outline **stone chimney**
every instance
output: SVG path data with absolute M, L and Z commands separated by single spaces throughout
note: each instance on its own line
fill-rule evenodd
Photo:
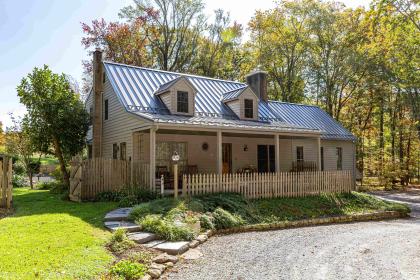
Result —
M 246 76 L 246 81 L 247 83 L 258 97 L 260 98 L 260 100 L 268 101 L 267 84 L 267 72 L 260 70 L 254 70 L 253 72 Z
M 103 82 L 102 78 L 103 72 L 102 56 L 102 52 L 100 49 L 96 49 L 93 54 L 93 91 L 93 144 L 92 148 L 93 152 L 93 157 L 97 158 L 102 156 L 102 140 L 103 118 Z

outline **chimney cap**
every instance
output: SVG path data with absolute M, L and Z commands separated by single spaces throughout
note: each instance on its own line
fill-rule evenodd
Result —
M 258 68 L 254 68 L 256 69 L 253 69 L 250 73 L 245 76 L 246 77 L 252 76 L 256 74 L 261 74 L 259 73 L 263 74 L 268 75 L 268 72 L 260 69 Z

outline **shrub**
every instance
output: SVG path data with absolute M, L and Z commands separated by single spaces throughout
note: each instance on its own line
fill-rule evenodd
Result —
M 216 229 L 225 229 L 239 226 L 244 224 L 244 221 L 239 216 L 235 215 L 233 215 L 227 211 L 221 208 L 217 208 L 213 213 L 214 223 Z
M 179 207 L 184 207 L 185 209 L 185 206 L 179 206 L 184 203 L 180 200 L 178 200 L 171 198 L 162 198 L 143 203 L 142 203 L 134 207 L 130 214 L 130 218 L 134 220 L 138 220 L 145 217 L 146 215 L 151 214 L 167 214 L 171 209 Z
M 95 198 L 95 201 L 104 202 L 116 202 L 120 200 L 120 192 L 110 191 L 105 191 L 97 194 Z
M 119 202 L 119 207 L 131 207 L 138 204 L 152 200 L 157 198 L 157 194 L 147 189 L 141 188 L 139 187 L 127 186 L 118 191 L 110 191 L 102 192 L 96 195 L 95 201 L 106 201 Z
M 160 215 L 148 215 L 142 219 L 138 221 L 139 225 L 146 231 L 152 232 L 156 234 L 159 238 L 171 241 L 192 240 L 195 236 L 193 230 L 183 225 L 175 225 L 173 221 L 164 218 Z
M 112 235 L 107 245 L 109 245 L 108 246 L 112 252 L 119 254 L 123 253 L 126 250 L 131 248 L 135 246 L 135 242 L 129 239 L 127 236 L 125 229 L 117 229 Z
M 124 279 L 129 280 L 133 280 L 138 279 L 142 277 L 146 274 L 147 270 L 147 267 L 143 264 L 138 263 L 130 261 L 131 260 L 123 260 L 115 264 L 112 268 L 111 266 L 110 272 L 112 275 L 121 277 Z
M 193 211 L 198 210 L 197 212 L 212 212 L 216 210 L 214 209 L 220 208 L 224 209 L 236 215 L 238 215 L 249 222 L 254 222 L 258 221 L 257 211 L 249 201 L 240 194 L 232 193 L 218 193 L 214 194 L 210 194 L 198 196 L 193 198 L 188 204 L 189 208 L 194 207 Z M 200 203 L 202 209 L 200 210 Z
M 201 228 L 206 229 L 211 229 L 211 230 L 215 229 L 215 226 L 213 222 L 213 217 L 205 214 L 200 216 L 200 224 Z
M 18 188 L 27 186 L 26 176 L 18 174 L 13 174 L 12 178 L 12 182 L 13 188 Z
M 26 175 L 25 166 L 20 160 L 13 162 L 13 174 L 16 175 Z
M 68 187 L 62 182 L 60 181 L 56 181 L 54 180 L 49 182 L 43 183 L 47 185 L 46 188 L 49 188 L 51 193 L 56 194 L 64 194 L 68 191 Z

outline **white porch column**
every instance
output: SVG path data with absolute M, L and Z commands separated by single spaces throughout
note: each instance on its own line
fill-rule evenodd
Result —
M 280 171 L 280 146 L 279 135 L 277 134 L 274 135 L 275 141 L 275 169 L 276 173 L 279 173 Z
M 149 171 L 150 169 L 150 176 L 149 174 L 150 180 L 150 189 L 154 191 L 156 182 L 155 184 L 156 157 L 156 128 L 152 127 L 153 128 L 150 128 L 150 166 Z
M 321 139 L 319 136 L 317 139 L 317 154 L 318 164 L 318 168 L 317 168 L 320 172 L 321 168 Z
M 217 145 L 216 143 L 217 149 L 217 157 L 216 155 L 217 161 L 217 172 L 218 174 L 222 174 L 223 170 L 223 166 L 222 149 L 222 133 L 221 131 L 217 131 Z

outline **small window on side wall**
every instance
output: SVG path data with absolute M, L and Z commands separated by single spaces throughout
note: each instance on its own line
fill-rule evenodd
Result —
M 296 149 L 296 158 L 297 162 L 303 162 L 304 160 L 303 146 L 297 146 Z
M 108 100 L 107 98 L 104 102 L 104 119 L 107 120 L 108 120 L 109 115 L 108 108 Z
M 118 145 L 117 143 L 113 143 L 112 154 L 113 159 L 117 159 L 118 155 Z
M 182 113 L 188 113 L 188 92 L 184 91 L 177 91 L 177 112 Z
M 122 160 L 126 160 L 126 142 L 122 142 L 121 144 L 120 142 L 120 159 Z
M 336 148 L 337 162 L 337 170 L 342 170 L 342 147 L 338 147 Z
M 251 99 L 245 99 L 244 102 L 244 112 L 245 118 L 252 118 L 254 117 L 253 110 L 253 100 Z

